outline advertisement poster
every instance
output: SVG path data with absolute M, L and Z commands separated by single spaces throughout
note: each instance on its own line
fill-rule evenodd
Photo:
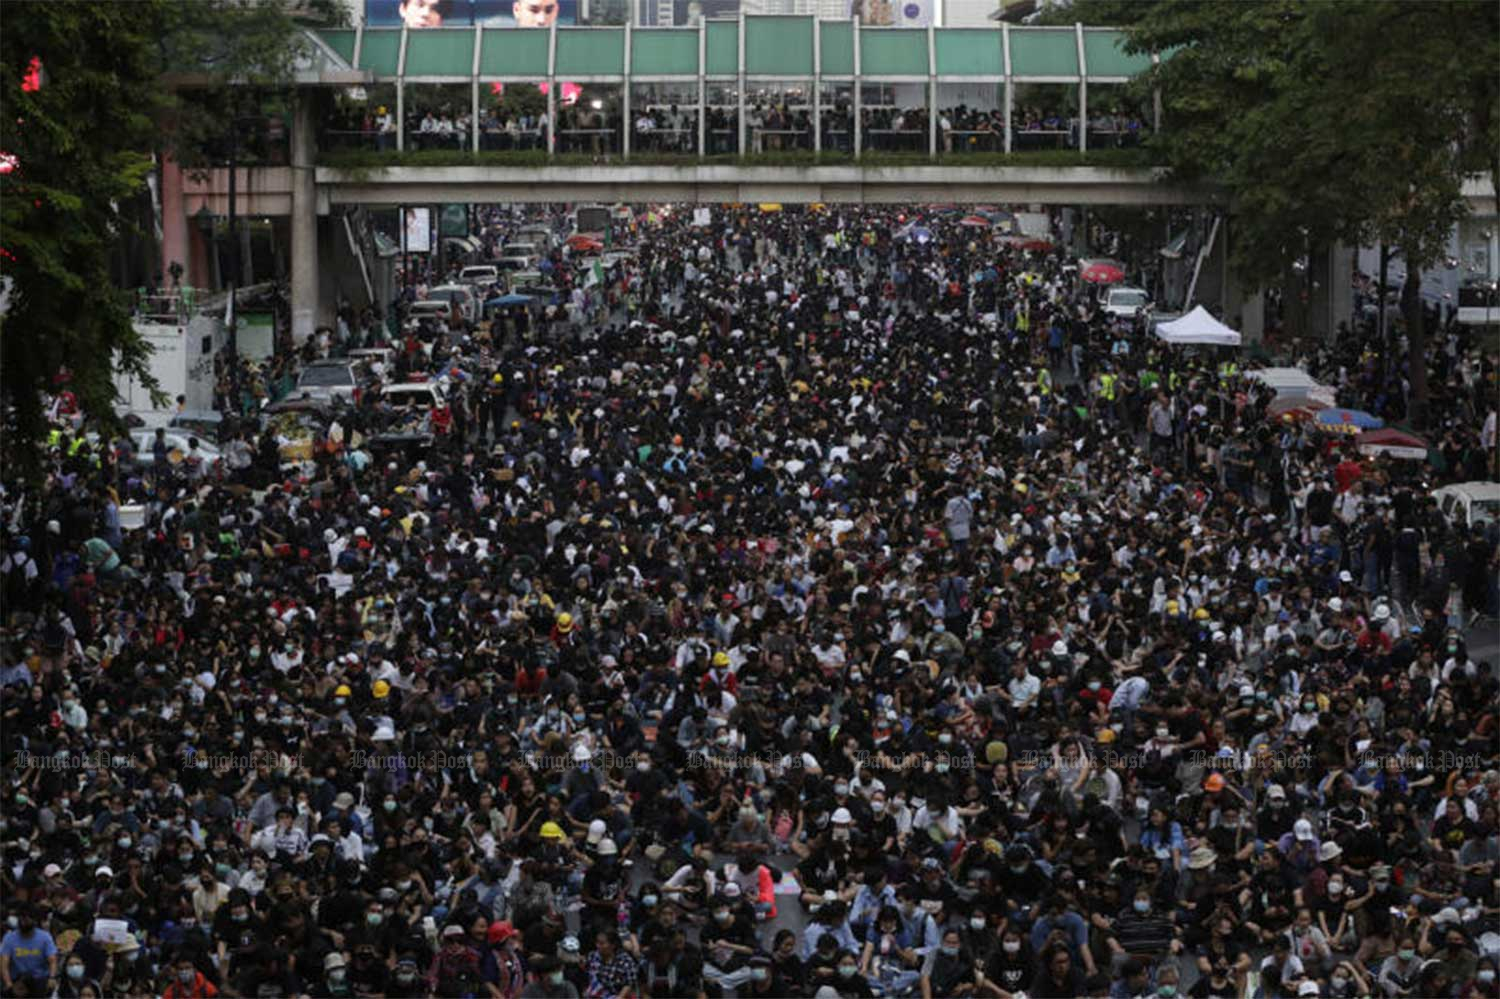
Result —
M 372 27 L 398 27 L 404 25 L 409 29 L 452 27 L 471 27 L 476 24 L 491 27 L 549 28 L 553 23 L 566 26 L 576 24 L 579 0 L 365 0 L 365 23 Z
M 404 214 L 404 251 L 410 253 L 426 253 L 432 251 L 432 238 L 431 209 L 427 207 L 407 207 Z
M 862 25 L 880 27 L 925 28 L 933 23 L 936 0 L 850 0 L 850 16 L 859 18 Z

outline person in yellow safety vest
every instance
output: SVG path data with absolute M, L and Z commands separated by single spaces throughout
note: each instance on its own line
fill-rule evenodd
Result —
M 1037 379 L 1037 386 L 1039 394 L 1044 397 L 1049 396 L 1052 390 L 1052 377 L 1049 369 L 1045 366 L 1038 368 Z
M 1174 369 L 1169 372 L 1167 378 L 1167 385 L 1169 393 L 1176 393 L 1181 384 L 1181 376 L 1178 371 Z
M 1218 367 L 1218 375 L 1221 383 L 1227 382 L 1238 376 L 1239 372 L 1238 365 L 1232 360 L 1227 360 L 1220 363 Z
M 1111 422 L 1116 421 L 1116 409 L 1115 404 L 1117 389 L 1118 376 L 1111 372 L 1106 372 L 1099 375 L 1099 395 L 1102 401 L 1102 407 L 1105 417 Z
M 1115 401 L 1118 376 L 1111 373 L 1105 373 L 1100 375 L 1099 388 L 1099 393 L 1102 399 L 1108 403 L 1111 403 Z

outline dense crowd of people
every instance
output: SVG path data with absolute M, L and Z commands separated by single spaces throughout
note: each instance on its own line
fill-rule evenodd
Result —
M 168 458 L 134 464 L 86 418 L 60 427 L 35 480 L 4 467 L 0 703 L 3 788 L 0 992 L 20 996 L 617 997 L 726 996 L 1495 997 L 1500 905 L 1496 669 L 1468 652 L 1470 618 L 1495 613 L 1496 526 L 1447 520 L 1428 492 L 1445 481 L 1493 478 L 1496 357 L 1460 328 L 1434 350 L 1429 425 L 1443 433 L 1441 465 L 1366 458 L 1305 423 L 1279 419 L 1235 359 L 1161 346 L 1137 320 L 1106 316 L 1063 254 L 1018 251 L 950 215 L 924 214 L 931 239 L 902 239 L 906 215 L 875 207 L 780 213 L 718 207 L 706 228 L 681 206 L 643 220 L 635 252 L 606 277 L 606 322 L 559 320 L 523 338 L 469 325 L 389 339 L 400 376 L 444 378 L 452 428 L 427 452 L 375 455 L 349 432 L 295 467 L 251 431 L 231 466 L 192 476 Z M 1403 372 L 1380 373 L 1366 340 L 1353 334 L 1306 360 L 1348 403 L 1391 412 L 1407 403 Z M 141 528 L 121 527 L 130 505 L 144 504 Z

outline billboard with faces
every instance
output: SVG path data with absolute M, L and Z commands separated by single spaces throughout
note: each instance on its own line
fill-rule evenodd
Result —
M 471 27 L 476 24 L 492 27 L 549 28 L 552 24 L 571 25 L 576 23 L 579 0 L 365 0 L 365 23 L 372 27 L 406 27 L 410 29 L 449 27 Z

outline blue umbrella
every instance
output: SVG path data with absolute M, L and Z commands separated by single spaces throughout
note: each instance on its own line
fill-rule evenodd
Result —
M 1384 421 L 1380 418 L 1363 411 L 1335 407 L 1321 410 L 1313 416 L 1314 423 L 1323 429 L 1352 434 L 1384 427 Z
M 532 297 L 528 295 L 518 294 L 511 293 L 487 300 L 484 304 L 485 308 L 526 304 L 532 302 Z

